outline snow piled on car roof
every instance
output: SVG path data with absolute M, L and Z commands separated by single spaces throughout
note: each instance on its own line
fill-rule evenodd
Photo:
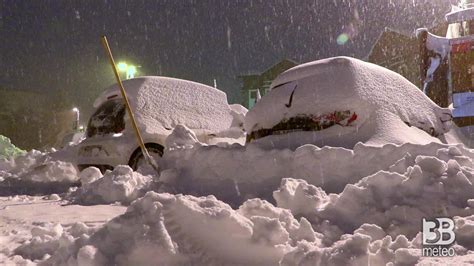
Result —
M 388 143 L 395 143 L 400 144 L 405 142 L 420 143 L 437 142 L 422 130 L 432 135 L 439 135 L 448 131 L 451 118 L 450 110 L 438 106 L 427 97 L 414 85 L 398 74 L 379 66 L 356 59 L 347 57 L 336 57 L 317 61 L 297 66 L 281 74 L 272 84 L 272 90 L 247 113 L 244 125 L 247 132 L 254 132 L 261 129 L 271 129 L 276 125 L 292 118 L 304 116 L 318 117 L 337 112 L 351 111 L 357 113 L 357 118 L 351 126 L 343 129 L 339 124 L 326 130 L 331 131 L 329 135 L 323 132 L 309 132 L 309 143 L 318 143 L 318 139 L 329 139 L 337 136 L 348 135 L 351 139 L 350 144 L 342 145 L 350 147 L 359 141 L 377 145 Z M 338 138 L 325 144 L 337 146 L 344 138 Z M 302 132 L 298 132 L 298 138 L 303 138 Z M 285 141 L 290 138 L 285 134 Z
M 138 124 L 142 128 L 148 133 L 152 134 L 170 132 L 170 130 L 180 123 L 192 129 L 198 129 L 211 132 L 218 132 L 229 128 L 232 123 L 233 117 L 224 92 L 208 86 L 194 82 L 172 78 L 152 76 L 147 76 L 123 81 L 125 89 Z M 103 94 L 93 103 L 96 108 L 108 99 L 121 97 L 118 85 L 115 84 L 103 92 Z

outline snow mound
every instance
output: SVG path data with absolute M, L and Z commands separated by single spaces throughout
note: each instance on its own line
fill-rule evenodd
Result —
M 83 262 L 92 263 L 87 265 L 370 265 L 383 265 L 390 263 L 397 265 L 413 265 L 419 262 L 429 263 L 431 259 L 421 257 L 421 245 L 420 220 L 413 223 L 413 228 L 418 227 L 412 236 L 403 234 L 404 230 L 390 232 L 394 227 L 363 223 L 346 233 L 342 232 L 336 223 L 348 220 L 343 216 L 326 220 L 317 216 L 296 220 L 292 210 L 279 208 L 264 200 L 258 199 L 248 200 L 236 210 L 212 196 L 198 197 L 148 192 L 144 197 L 137 200 L 128 208 L 126 213 L 111 220 L 98 230 L 76 225 L 76 230 L 65 230 L 57 226 L 50 230 L 37 229 L 32 239 L 17 249 L 16 253 L 30 259 L 46 257 L 44 265 L 79 265 Z M 326 198 L 331 202 L 339 196 L 326 196 L 313 188 L 302 180 L 286 179 L 275 195 L 279 195 L 280 201 L 291 206 L 301 206 L 306 202 L 315 202 L 316 197 Z M 457 243 L 453 246 L 460 260 L 468 261 L 469 251 L 472 247 L 474 216 L 455 218 L 457 226 Z M 385 219 L 384 209 L 380 209 L 376 221 L 391 218 L 390 212 Z M 321 205 L 312 212 L 325 212 L 323 201 Z M 366 199 L 359 197 L 352 199 L 358 204 L 362 204 Z M 298 192 L 303 190 L 308 191 L 308 198 Z M 395 225 L 404 228 L 402 220 Z M 375 211 L 374 207 L 368 206 L 367 210 Z M 403 219 L 402 211 L 396 217 Z M 281 195 L 286 193 L 287 197 L 284 201 Z M 354 204 L 342 208 L 347 210 Z M 427 170 L 433 170 L 433 164 Z M 51 253 L 54 247 L 57 252 Z M 355 219 L 361 219 L 356 214 Z M 374 201 L 365 201 L 370 204 Z
M 6 161 L 0 162 L 0 195 L 6 196 L 20 194 L 25 194 L 32 195 L 37 194 L 48 195 L 54 193 L 59 193 L 66 192 L 72 186 L 77 185 L 79 180 L 78 175 L 78 171 L 73 163 L 56 159 L 54 153 L 45 153 L 34 150 L 32 150 L 24 154 L 10 159 Z
M 174 129 L 172 133 L 166 138 L 165 145 L 167 149 L 173 149 L 181 147 L 190 147 L 192 148 L 196 143 L 200 143 L 196 136 L 194 132 L 187 127 L 183 125 L 177 125 Z
M 245 147 L 236 145 L 229 147 L 203 146 L 170 150 L 165 153 L 162 162 L 162 173 L 159 181 L 163 182 L 172 187 L 171 192 L 196 195 L 213 195 L 235 207 L 239 205 L 248 198 L 257 197 L 272 201 L 272 194 L 279 186 L 282 179 L 289 177 L 306 180 L 309 184 L 320 187 L 327 193 L 339 193 L 343 191 L 347 184 L 355 184 L 365 177 L 373 175 L 382 170 L 402 174 L 415 165 L 415 159 L 419 156 L 435 157 L 447 163 L 451 159 L 455 159 L 459 164 L 467 169 L 473 166 L 474 153 L 461 144 L 454 146 L 435 143 L 425 145 L 405 144 L 400 146 L 391 144 L 380 147 L 374 147 L 361 144 L 357 144 L 352 151 L 344 148 L 330 147 L 319 148 L 313 145 L 302 146 L 294 151 L 277 149 L 267 150 L 257 145 L 250 144 Z M 422 160 L 419 166 L 429 163 Z
M 83 257 L 90 261 L 100 261 L 105 264 L 130 265 L 251 265 L 276 265 L 286 252 L 302 241 L 310 243 L 314 246 L 320 245 L 319 234 L 315 233 L 305 218 L 298 222 L 289 211 L 277 208 L 265 201 L 255 200 L 247 203 L 236 212 L 226 204 L 217 200 L 213 196 L 197 198 L 192 196 L 161 194 L 149 192 L 142 198 L 134 202 L 128 209 L 126 213 L 110 221 L 95 233 L 83 237 L 58 249 L 54 255 L 45 262 L 46 265 L 74 265 Z
M 18 148 L 14 145 L 12 144 L 10 139 L 4 136 L 0 135 L 0 159 L 6 159 L 11 157 L 15 157 L 17 156 L 25 153 L 26 152 Z
M 214 88 L 201 84 L 189 81 L 171 78 L 150 76 L 136 78 L 123 81 L 130 103 L 135 115 L 138 125 L 150 134 L 168 134 L 170 130 L 179 124 L 182 124 L 194 129 L 200 129 L 212 132 L 218 132 L 230 128 L 233 118 L 225 93 Z M 117 85 L 113 85 L 105 91 L 94 103 L 94 107 L 97 107 L 111 97 L 120 98 L 121 94 Z
M 35 150 L 31 150 L 6 160 L 0 161 L 0 177 L 8 177 L 31 180 L 39 182 L 69 181 L 73 182 L 77 180 L 76 169 L 74 168 L 74 164 L 75 147 L 70 147 L 60 150 L 50 149 L 50 151 L 42 152 Z
M 327 195 L 319 188 L 309 184 L 305 180 L 284 179 L 279 190 L 274 193 L 278 206 L 290 209 L 294 215 L 302 215 L 312 222 L 313 226 L 324 220 L 329 221 L 343 232 L 350 233 L 366 223 L 375 224 L 384 230 L 390 236 L 404 235 L 410 238 L 415 236 L 420 231 L 422 218 L 469 216 L 474 214 L 473 204 L 474 186 L 474 172 L 471 167 L 472 161 L 464 157 L 456 155 L 460 152 L 453 147 L 451 153 L 439 154 L 438 157 L 428 156 L 404 157 L 405 171 L 401 173 L 395 172 L 395 167 L 390 171 L 380 171 L 364 178 L 355 184 L 348 184 L 340 194 L 331 194 Z M 471 240 L 474 232 L 472 217 L 464 219 L 458 219 L 459 243 L 469 248 L 474 247 Z
M 247 115 L 248 110 L 243 106 L 239 104 L 231 104 L 230 107 L 232 111 L 233 118 L 232 127 L 238 127 L 243 128 L 243 126 L 246 113 Z
M 92 234 L 98 230 L 98 228 L 89 226 L 81 222 L 66 226 L 56 223 L 43 223 L 32 228 L 31 233 L 31 238 L 11 252 L 15 255 L 20 256 L 24 259 L 32 261 L 43 261 L 51 257 L 52 254 L 61 252 L 65 252 L 73 246 L 74 244 L 86 242 Z M 102 264 L 97 264 L 90 263 L 92 260 L 88 260 L 90 264 L 77 264 L 80 265 L 104 265 Z M 84 258 L 80 258 L 82 254 L 78 254 L 78 261 L 85 262 Z
M 275 148 L 280 142 L 282 146 L 295 148 L 306 143 L 352 148 L 359 141 L 378 146 L 388 143 L 400 144 L 408 142 L 422 144 L 440 141 L 428 135 L 436 136 L 445 133 L 449 130 L 452 117 L 449 109 L 439 107 L 426 96 L 414 85 L 398 74 L 382 67 L 353 58 L 343 57 L 335 57 L 300 65 L 286 71 L 276 78 L 272 84 L 272 90 L 247 113 L 244 124 L 246 131 L 251 134 L 263 130 L 269 130 L 278 125 L 297 119 L 307 118 L 316 121 L 337 114 L 348 112 L 352 113 L 352 118 L 345 122 L 336 120 L 333 126 L 319 131 L 307 131 L 293 132 L 289 128 L 281 135 L 276 134 L 279 130 L 268 140 L 261 139 L 265 144 Z M 291 143 L 291 138 L 296 144 Z
M 33 170 L 21 176 L 21 181 L 28 181 L 42 183 L 58 182 L 71 183 L 75 183 L 78 179 L 78 173 L 75 167 L 72 163 L 59 161 L 51 161 L 37 166 L 33 168 Z
M 152 176 L 144 176 L 138 172 L 134 172 L 129 166 L 119 165 L 112 171 L 108 171 L 101 177 L 100 172 L 96 167 L 88 167 L 80 176 L 82 186 L 75 194 L 75 200 L 84 204 L 98 204 L 120 202 L 125 204 L 129 203 L 143 195 L 142 190 L 148 186 L 152 180 Z

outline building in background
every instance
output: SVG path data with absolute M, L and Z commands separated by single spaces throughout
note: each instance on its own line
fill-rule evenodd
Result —
M 74 115 L 70 108 L 65 109 L 65 103 L 60 94 L 53 94 L 53 95 L 26 90 L 22 90 L 0 89 L 0 135 L 10 138 L 12 143 L 24 150 L 37 149 L 52 147 L 67 133 L 72 130 L 72 123 L 74 119 Z
M 237 76 L 242 80 L 243 84 L 241 90 L 241 101 L 242 105 L 249 109 L 253 107 L 256 101 L 258 92 L 258 90 L 263 97 L 267 93 L 273 80 L 281 73 L 299 64 L 289 59 L 283 59 L 283 60 L 272 66 L 266 70 L 261 73 L 257 74 L 253 74 L 243 75 Z
M 405 34 L 389 28 L 386 28 L 380 35 L 371 50 L 367 58 L 367 61 L 384 67 L 400 74 L 416 85 L 422 90 L 420 67 L 420 45 L 414 31 L 412 34 Z M 448 27 L 448 23 L 440 23 L 428 31 L 441 36 L 445 35 Z

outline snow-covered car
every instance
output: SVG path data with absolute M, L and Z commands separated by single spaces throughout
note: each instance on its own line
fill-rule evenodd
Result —
M 150 76 L 127 80 L 123 82 L 136 120 L 146 146 L 150 154 L 154 157 L 159 157 L 163 154 L 166 138 L 177 125 L 183 125 L 191 129 L 196 135 L 199 141 L 209 143 L 222 136 L 222 132 L 228 133 L 243 123 L 243 113 L 234 106 L 229 106 L 225 93 L 217 89 L 201 84 L 189 81 L 171 78 Z M 78 149 L 78 168 L 82 170 L 90 166 L 95 166 L 102 170 L 110 169 L 118 165 L 129 165 L 135 170 L 144 162 L 142 153 L 140 149 L 119 90 L 118 85 L 113 85 L 102 93 L 94 103 L 95 110 L 88 123 L 85 140 L 80 143 Z
M 273 147 L 281 145 L 285 147 L 296 148 L 306 143 L 352 148 L 358 141 L 374 145 L 382 145 L 386 143 L 403 143 L 407 141 L 415 143 L 426 143 L 440 140 L 435 137 L 449 131 L 452 117 L 449 109 L 439 107 L 426 96 L 414 85 L 400 75 L 382 67 L 356 59 L 347 57 L 336 57 L 303 64 L 290 69 L 278 76 L 271 85 L 271 91 L 262 98 L 246 115 L 244 125 L 247 132 L 247 142 L 257 141 Z

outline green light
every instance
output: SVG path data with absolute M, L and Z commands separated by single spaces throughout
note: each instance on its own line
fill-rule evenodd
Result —
M 117 64 L 117 67 L 120 72 L 127 72 L 128 66 L 125 62 L 121 62 Z
M 337 44 L 340 45 L 344 45 L 349 41 L 350 37 L 348 34 L 344 33 L 343 33 L 339 35 L 337 39 Z

